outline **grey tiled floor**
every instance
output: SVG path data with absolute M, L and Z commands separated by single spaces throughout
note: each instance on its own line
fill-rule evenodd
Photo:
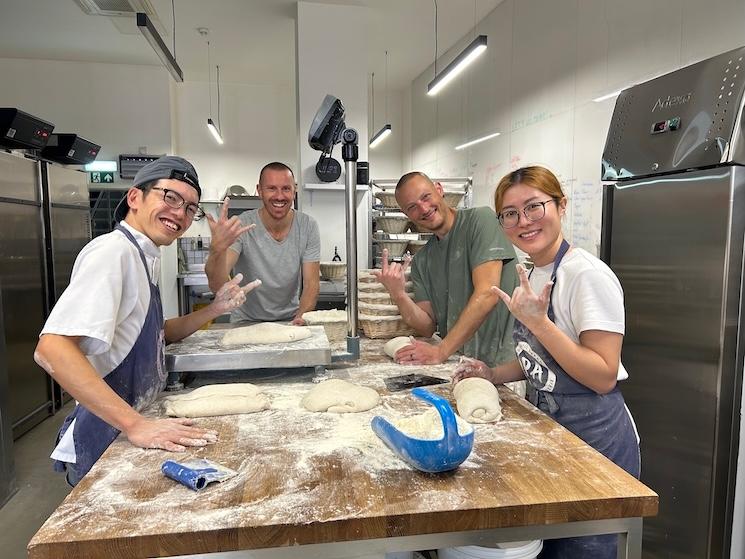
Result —
M 49 418 L 15 441 L 14 446 L 15 467 L 18 491 L 0 510 L 0 555 L 5 559 L 19 559 L 27 557 L 26 547 L 30 539 L 70 491 L 63 474 L 58 474 L 52 470 L 52 463 L 49 457 L 58 430 L 65 416 L 72 410 L 72 401 L 54 416 Z

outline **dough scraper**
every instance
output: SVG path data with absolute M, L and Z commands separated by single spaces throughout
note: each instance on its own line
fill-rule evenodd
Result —
M 442 421 L 443 429 L 443 437 L 439 439 L 422 439 L 406 435 L 387 420 L 380 416 L 375 416 L 371 422 L 371 427 L 376 434 L 396 455 L 416 469 L 426 472 L 434 473 L 452 470 L 465 461 L 472 451 L 474 438 L 474 433 L 473 429 L 467 434 L 462 435 L 458 433 L 455 415 L 452 408 L 446 399 L 436 395 L 421 387 L 417 387 L 411 391 L 414 396 L 434 406 L 437 410 Z

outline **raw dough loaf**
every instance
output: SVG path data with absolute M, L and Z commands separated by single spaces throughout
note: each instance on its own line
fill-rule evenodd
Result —
M 396 428 L 409 437 L 425 440 L 439 440 L 443 438 L 444 434 L 443 422 L 438 410 L 433 407 L 418 415 L 396 419 L 392 423 Z M 459 435 L 466 435 L 472 432 L 473 428 L 460 417 L 456 415 L 456 427 Z
M 166 397 L 164 403 L 165 413 L 170 416 L 177 417 L 204 417 L 239 414 L 258 412 L 269 408 L 269 401 L 266 395 L 262 393 L 260 388 L 252 384 L 244 383 L 230 383 L 205 386 L 198 388 L 187 394 Z
M 319 412 L 345 413 L 350 412 L 361 412 L 369 410 L 378 405 L 380 397 L 377 391 L 373 389 L 356 385 L 340 379 L 331 379 L 322 382 L 311 389 L 303 399 L 301 403 L 304 408 L 310 411 Z
M 394 359 L 396 352 L 406 345 L 411 345 L 411 341 L 409 336 L 400 336 L 394 338 L 390 340 L 383 346 L 383 350 L 385 354 Z
M 229 330 L 222 338 L 222 345 L 238 345 L 261 344 L 284 343 L 298 341 L 312 336 L 312 332 L 308 327 L 287 325 L 269 322 L 265 322 L 244 327 L 241 327 Z
M 491 423 L 500 420 L 502 416 L 500 401 L 497 388 L 488 380 L 477 377 L 469 377 L 458 382 L 453 390 L 459 415 L 470 423 Z

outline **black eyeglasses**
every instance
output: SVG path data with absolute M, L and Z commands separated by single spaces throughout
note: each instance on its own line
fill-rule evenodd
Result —
M 534 202 L 526 205 L 522 210 L 523 214 L 529 222 L 535 222 L 541 220 L 545 215 L 545 204 L 552 202 L 557 202 L 557 199 L 550 199 L 542 202 Z M 515 209 L 508 209 L 497 214 L 498 219 L 503 228 L 508 229 L 517 226 L 519 221 L 519 211 Z
M 192 203 L 187 203 L 181 195 L 172 190 L 158 187 L 151 187 L 150 190 L 157 190 L 163 192 L 163 200 L 170 208 L 178 209 L 186 205 L 185 212 L 188 218 L 197 221 L 201 220 L 205 215 L 204 211 L 196 204 Z

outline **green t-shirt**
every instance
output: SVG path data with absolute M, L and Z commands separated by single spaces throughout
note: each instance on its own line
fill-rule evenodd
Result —
M 477 266 L 486 262 L 499 260 L 503 263 L 500 289 L 511 295 L 518 282 L 516 270 L 516 255 L 513 247 L 504 235 L 492 210 L 486 207 L 457 210 L 453 227 L 442 240 L 434 236 L 415 256 L 412 263 L 411 279 L 414 285 L 414 297 L 417 302 L 429 301 L 434 310 L 437 330 L 443 339 L 462 313 L 474 291 L 472 272 Z M 482 360 L 490 366 L 515 359 L 514 346 L 512 335 L 514 319 L 504 303 L 500 301 L 487 316 L 472 338 L 465 343 L 461 350 L 464 355 Z

